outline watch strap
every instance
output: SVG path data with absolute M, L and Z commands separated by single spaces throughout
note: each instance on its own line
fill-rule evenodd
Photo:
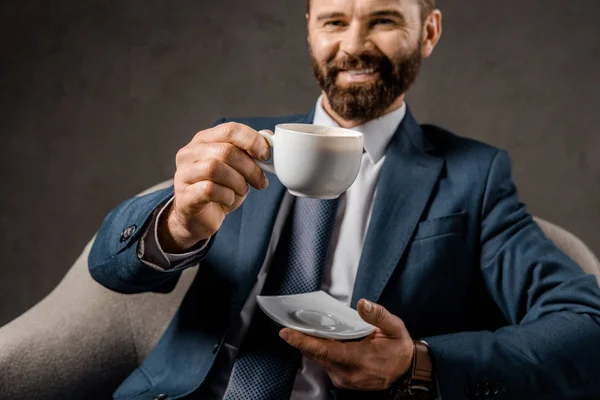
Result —
M 407 372 L 392 388 L 391 394 L 394 399 L 421 399 L 425 400 L 434 398 L 435 392 L 433 382 L 433 366 L 431 357 L 428 346 L 424 341 L 413 341 L 414 351 L 411 365 Z
M 410 379 L 430 383 L 430 385 L 433 380 L 433 367 L 431 357 L 429 353 L 429 349 L 426 343 L 421 341 L 415 341 L 414 344 L 414 355 L 413 359 L 411 375 Z

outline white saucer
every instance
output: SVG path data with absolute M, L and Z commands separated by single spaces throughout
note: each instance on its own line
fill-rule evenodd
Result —
M 269 317 L 283 326 L 314 336 L 342 340 L 358 339 L 367 336 L 375 330 L 374 326 L 365 322 L 359 315 L 357 311 L 345 305 L 323 291 L 314 292 L 295 295 L 281 296 L 257 296 L 257 300 L 260 307 Z

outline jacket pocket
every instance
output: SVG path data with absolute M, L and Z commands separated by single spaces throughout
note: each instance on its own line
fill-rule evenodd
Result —
M 466 223 L 466 215 L 465 211 L 460 213 L 452 214 L 447 216 L 435 218 L 430 220 L 423 221 L 418 224 L 413 240 L 414 241 L 450 234 L 464 234 Z

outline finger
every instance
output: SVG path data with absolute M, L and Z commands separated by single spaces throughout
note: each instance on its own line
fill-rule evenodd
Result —
M 186 184 L 193 184 L 200 181 L 209 180 L 234 190 L 237 196 L 243 197 L 247 194 L 249 187 L 244 177 L 231 166 L 217 159 L 211 158 L 189 165 L 187 165 L 177 170 L 175 179 Z
M 183 195 L 187 204 L 200 205 L 204 205 L 212 202 L 221 204 L 225 207 L 231 207 L 236 201 L 236 194 L 232 189 L 208 180 L 204 180 L 188 186 L 183 190 Z
M 410 336 L 403 321 L 399 318 L 391 313 L 381 305 L 368 301 L 365 298 L 358 301 L 358 310 L 359 314 L 364 321 L 380 329 L 384 333 L 389 336 L 396 337 L 401 337 Z
M 234 203 L 230 206 L 225 208 L 224 211 L 228 214 L 232 212 L 241 206 L 241 204 L 245 201 L 246 197 L 247 196 L 237 196 L 236 194 L 236 199 Z
M 229 165 L 241 174 L 248 183 L 257 189 L 263 189 L 267 187 L 268 181 L 264 173 L 252 158 L 246 153 L 232 144 L 226 143 L 213 143 L 204 145 L 208 156 L 218 159 Z
M 178 170 L 187 168 L 191 164 L 204 162 L 212 158 L 219 160 L 230 166 L 243 176 L 247 182 L 257 189 L 261 190 L 268 186 L 268 180 L 263 172 L 252 158 L 247 153 L 230 143 L 198 143 L 194 144 L 190 144 L 179 150 L 177 154 L 176 161 Z
M 254 158 L 264 161 L 268 160 L 271 155 L 270 147 L 265 139 L 255 130 L 243 124 L 228 122 L 198 133 L 191 142 L 206 143 L 223 142 L 230 143 L 247 152 Z
M 311 336 L 289 329 L 282 329 L 280 332 L 280 337 L 286 341 L 286 342 L 299 350 L 306 356 L 313 359 L 318 362 L 326 365 L 334 363 L 335 364 L 346 364 L 347 362 L 343 346 L 343 344 L 336 341 L 331 341 Z

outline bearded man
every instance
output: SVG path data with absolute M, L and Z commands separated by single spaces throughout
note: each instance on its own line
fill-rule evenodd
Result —
M 271 118 L 221 120 L 212 128 L 200 131 L 176 156 L 177 170 L 172 187 L 126 201 L 108 215 L 98 233 L 89 258 L 90 273 L 100 283 L 119 293 L 170 292 L 183 269 L 199 265 L 198 273 L 174 319 L 152 353 L 113 394 L 116 399 L 278 399 L 389 398 L 454 399 L 494 397 L 507 399 L 584 398 L 600 395 L 600 291 L 594 277 L 586 274 L 545 237 L 518 199 L 506 152 L 429 125 L 418 125 L 405 102 L 406 93 L 417 78 L 421 62 L 431 55 L 442 33 L 441 13 L 432 0 L 311 0 L 307 10 L 308 41 L 314 74 L 323 92 L 309 114 Z M 290 195 L 274 174 L 264 174 L 255 161 L 271 159 L 271 148 L 259 132 L 283 123 L 303 123 L 352 129 L 364 134 L 364 150 L 357 179 L 337 200 L 307 199 Z M 320 289 L 357 310 L 361 318 L 377 328 L 360 340 L 340 341 L 318 338 L 276 325 L 257 307 L 256 295 L 301 293 Z M 315 276 L 310 287 L 300 284 L 308 276 Z M 309 261 L 318 252 L 321 261 Z

